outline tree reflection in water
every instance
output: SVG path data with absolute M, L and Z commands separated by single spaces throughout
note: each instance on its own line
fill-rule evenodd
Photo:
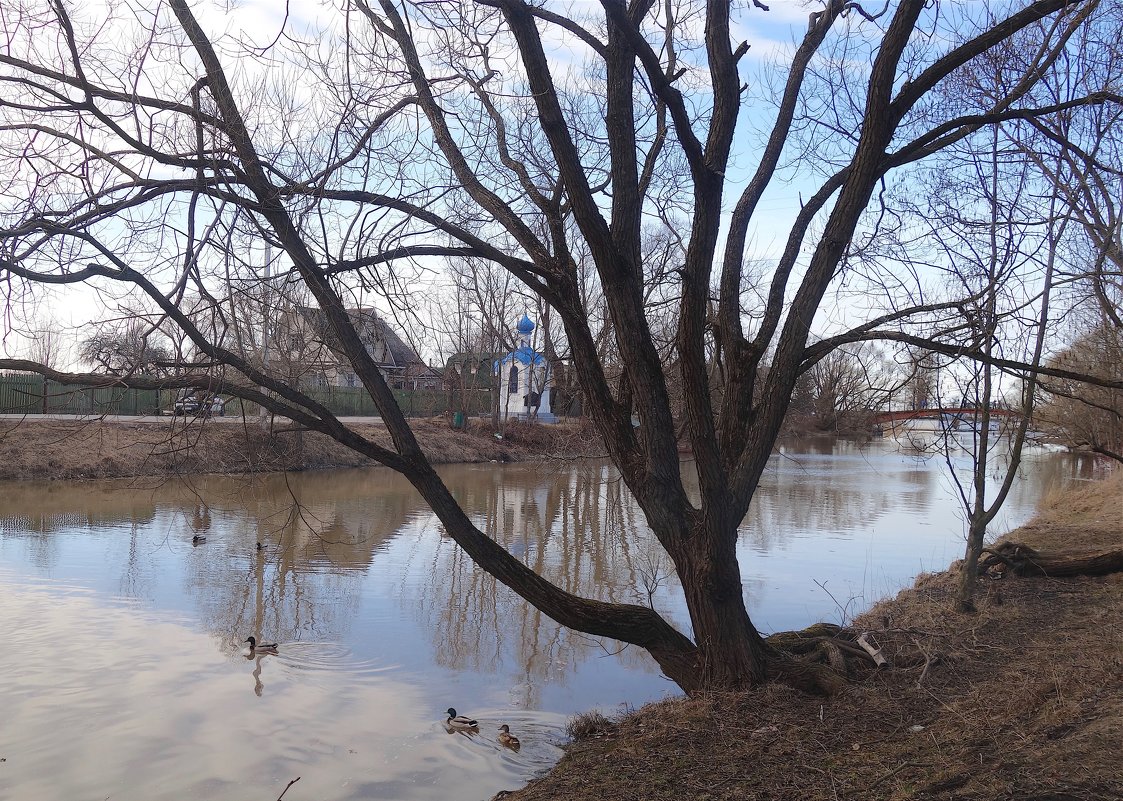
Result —
M 440 530 L 435 519 L 406 481 L 384 469 L 241 477 L 212 476 L 152 483 L 11 484 L 0 497 L 0 535 L 17 532 L 28 562 L 46 576 L 58 570 L 60 534 L 80 534 L 91 564 L 82 568 L 121 597 L 175 605 L 167 596 L 182 593 L 225 653 L 234 655 L 249 632 L 288 642 L 356 642 L 381 638 L 381 631 L 352 631 L 374 586 L 419 630 L 430 651 L 419 659 L 450 670 L 503 674 L 515 704 L 537 707 L 543 683 L 566 684 L 582 663 L 611 652 L 618 646 L 562 629 L 479 570 Z M 666 559 L 613 468 L 597 461 L 511 465 L 462 465 L 443 468 L 449 487 L 482 529 L 539 574 L 570 592 L 607 601 L 650 604 L 685 630 L 681 591 Z M 773 463 L 741 528 L 746 593 L 754 610 L 776 586 L 761 560 L 781 559 L 797 540 L 828 532 L 833 541 L 869 536 L 873 527 L 918 526 L 917 519 L 930 520 L 943 500 L 940 471 L 920 454 L 896 451 L 881 443 L 865 446 L 827 440 L 787 443 Z M 1041 456 L 1017 491 L 1032 502 L 1047 486 L 1082 469 L 1084 462 Z M 655 673 L 651 659 L 634 648 L 615 656 L 631 669 Z M 207 548 L 190 549 L 192 534 L 207 532 Z M 384 653 L 407 647 L 402 641 L 378 642 Z M 261 693 L 261 664 L 256 664 L 253 678 Z
M 482 473 L 486 480 L 471 483 L 468 495 L 459 499 L 474 511 L 474 522 L 532 569 L 569 592 L 602 600 L 653 603 L 663 613 L 674 618 L 676 588 L 665 582 L 666 573 L 663 551 L 647 532 L 613 469 L 606 464 L 583 462 L 558 470 L 555 465 L 516 465 Z M 619 645 L 564 629 L 483 573 L 447 538 L 427 566 L 430 584 L 448 586 L 450 592 L 421 597 L 420 603 L 441 666 L 496 674 L 508 663 L 518 666 L 510 677 L 512 701 L 521 706 L 536 706 L 543 679 L 562 683 L 587 658 L 616 651 Z M 636 649 L 625 649 L 620 656 L 629 667 L 655 673 L 655 663 Z

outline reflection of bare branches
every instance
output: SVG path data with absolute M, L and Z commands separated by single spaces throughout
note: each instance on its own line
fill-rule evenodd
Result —
M 645 551 L 640 558 L 638 574 L 644 590 L 648 606 L 654 609 L 654 599 L 660 586 L 673 577 L 674 573 L 668 557 L 662 552 Z
M 839 601 L 833 593 L 827 589 L 826 582 L 821 582 L 814 578 L 814 583 L 828 596 L 835 605 L 839 613 L 839 625 L 845 628 L 849 623 L 851 619 L 851 609 L 854 603 L 858 600 L 858 596 L 852 595 L 843 603 Z
M 539 574 L 570 592 L 608 600 L 631 599 L 645 591 L 652 605 L 672 591 L 663 582 L 668 571 L 662 549 L 639 519 L 638 512 L 614 470 L 602 463 L 582 462 L 562 472 L 555 466 L 516 465 L 487 471 L 480 480 L 457 487 L 462 503 L 476 512 L 481 529 Z M 611 651 L 601 640 L 564 630 L 478 569 L 452 542 L 443 539 L 427 568 L 430 583 L 443 591 L 419 602 L 437 639 L 437 661 L 455 669 L 494 670 L 509 657 L 519 663 L 523 690 L 535 691 L 534 677 L 556 679 L 574 670 L 588 649 Z M 654 665 L 634 648 L 625 658 L 650 670 Z
M 302 778 L 298 776 L 290 781 L 278 797 L 277 801 L 282 801 L 283 797 L 290 787 Z
M 356 471 L 352 473 L 277 475 L 244 482 L 216 477 L 191 489 L 188 498 L 206 497 L 212 518 L 210 547 L 217 548 L 234 563 L 245 564 L 245 573 L 232 581 L 227 571 L 216 571 L 205 562 L 197 562 L 188 580 L 204 617 L 219 634 L 267 630 L 284 639 L 305 639 L 311 635 L 336 638 L 352 619 L 361 598 L 362 571 L 371 564 L 375 549 L 396 533 L 420 500 L 401 482 L 384 487 L 382 492 L 370 493 L 370 472 Z M 260 550 L 255 546 L 264 540 L 274 547 Z M 175 506 L 175 496 L 162 502 Z M 325 572 L 337 577 L 325 582 Z

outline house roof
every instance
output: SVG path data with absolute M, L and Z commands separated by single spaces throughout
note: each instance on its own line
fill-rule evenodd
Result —
M 346 311 L 357 331 L 362 335 L 365 328 L 373 329 L 376 334 L 384 343 L 392 361 L 384 362 L 379 366 L 407 367 L 416 365 L 425 366 L 424 362 L 414 349 L 408 345 L 390 325 L 373 310 L 368 308 L 346 309 Z M 301 314 L 314 328 L 316 332 L 328 346 L 334 350 L 339 349 L 339 343 L 333 331 L 328 326 L 326 316 L 321 308 L 303 306 L 299 308 Z

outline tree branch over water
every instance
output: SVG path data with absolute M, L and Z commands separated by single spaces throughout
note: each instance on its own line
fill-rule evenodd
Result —
M 144 376 L 127 366 L 90 373 L 13 358 L 0 367 L 101 386 L 202 387 L 253 401 L 403 473 L 432 507 L 451 538 L 484 570 L 563 625 L 641 646 L 686 691 L 739 688 L 800 671 L 761 638 L 746 608 L 737 535 L 802 379 L 817 374 L 821 393 L 855 378 L 871 384 L 869 363 L 925 353 L 1070 380 L 1078 371 L 979 346 L 979 288 L 955 281 L 955 253 L 928 222 L 939 195 L 919 197 L 921 172 L 942 158 L 942 177 L 952 182 L 989 132 L 1048 131 L 1077 160 L 1096 119 L 1119 106 L 1115 0 L 1026 0 L 996 18 L 990 6 L 901 0 L 877 9 L 831 0 L 817 8 L 786 61 L 770 68 L 734 33 L 771 20 L 765 4 L 620 2 L 566 6 L 506 0 L 459 4 L 350 0 L 267 39 L 237 25 L 212 33 L 201 6 L 170 0 L 167 13 L 131 15 L 29 0 L 20 15 L 6 17 L 0 56 L 0 277 L 12 308 L 79 289 L 174 353 L 163 376 Z M 537 316 L 552 368 L 566 376 L 672 564 L 690 609 L 689 638 L 651 608 L 577 597 L 550 583 L 475 527 L 425 458 L 360 317 L 398 315 L 431 354 L 491 357 L 523 307 Z M 354 378 L 375 403 L 393 442 L 386 448 L 359 436 L 314 398 L 327 359 Z M 1017 267 L 992 286 L 1008 303 L 996 318 L 1009 342 L 1021 342 L 1043 294 L 1041 266 L 1027 244 Z M 301 320 L 322 320 L 320 361 L 303 355 Z M 1085 55 L 1104 67 L 1096 76 L 1077 82 L 1065 65 Z M 769 201 L 787 191 L 807 200 L 783 211 Z M 839 682 L 816 667 L 811 682 L 828 691 Z M 1094 160 L 1118 169 L 1118 151 L 1099 149 Z M 755 257 L 753 244 L 774 239 L 780 251 Z M 1071 274 L 1104 276 L 1071 257 Z M 998 73 L 989 93 L 962 92 Z

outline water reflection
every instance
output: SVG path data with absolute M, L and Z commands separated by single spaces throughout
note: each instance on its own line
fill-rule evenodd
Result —
M 384 470 L 245 478 L 215 477 L 149 483 L 9 484 L 0 495 L 0 584 L 9 614 L 33 622 L 9 632 L 14 643 L 0 658 L 0 676 L 20 665 L 30 677 L 16 685 L 17 724 L 0 730 L 0 755 L 22 754 L 4 766 L 29 800 L 89 794 L 127 798 L 243 795 L 245 769 L 269 776 L 276 792 L 300 772 L 304 792 L 319 798 L 424 798 L 451 791 L 483 798 L 551 763 L 563 716 L 595 705 L 638 704 L 674 691 L 643 652 L 562 629 L 471 564 L 404 480 Z M 962 526 L 941 461 L 884 442 L 860 445 L 821 440 L 787 444 L 773 460 L 742 528 L 739 550 L 753 620 L 767 630 L 795 627 L 851 611 L 909 582 L 918 570 L 942 567 L 962 551 Z M 452 490 L 480 527 L 531 568 L 570 592 L 611 601 L 649 603 L 681 627 L 688 624 L 679 586 L 614 469 L 599 462 L 573 464 L 452 466 L 442 469 Z M 1073 460 L 1035 451 L 1009 501 L 1008 524 L 1020 522 L 1049 487 L 1086 469 Z M 128 753 L 105 758 L 77 732 L 54 742 L 51 731 L 103 719 Z M 481 720 L 480 737 L 444 737 L 442 713 L 451 705 Z M 97 781 L 67 775 L 56 787 L 37 775 L 48 756 L 78 757 L 69 771 L 88 770 Z M 96 701 L 69 706 L 36 701 L 69 688 L 96 688 Z M 73 639 L 102 658 L 54 660 L 52 638 Z M 282 643 L 276 656 L 248 653 L 242 644 L 249 634 Z M 495 731 L 507 722 L 523 741 L 517 754 L 499 746 Z M 168 764 L 168 753 L 196 761 L 192 772 Z M 158 716 L 129 694 L 146 687 Z M 248 739 L 235 743 L 214 727 L 228 726 Z M 39 749 L 29 758 L 22 737 Z
M 483 478 L 461 497 L 473 511 L 478 526 L 536 572 L 570 592 L 609 601 L 646 602 L 643 577 L 656 571 L 662 552 L 654 538 L 646 534 L 615 473 L 602 463 L 574 464 L 563 473 L 527 465 L 479 470 Z M 517 671 L 510 694 L 522 706 L 538 706 L 543 682 L 564 683 L 587 658 L 620 650 L 618 646 L 559 627 L 486 574 L 474 568 L 470 560 L 450 539 L 442 538 L 434 551 L 416 543 L 427 585 L 444 590 L 419 597 L 419 608 L 432 634 L 436 662 L 451 669 L 496 672 L 507 664 Z M 662 611 L 674 619 L 676 590 L 666 586 L 651 589 Z M 654 665 L 640 652 L 625 650 L 618 659 L 631 669 L 654 671 Z

